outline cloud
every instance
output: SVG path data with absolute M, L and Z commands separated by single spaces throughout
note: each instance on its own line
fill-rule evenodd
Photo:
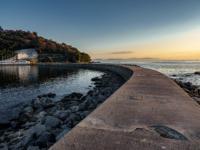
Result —
M 105 59 L 108 60 L 124 60 L 120 58 L 108 58 L 110 59 Z
M 118 52 L 111 52 L 107 54 L 128 54 L 135 53 L 135 51 L 120 51 Z
M 144 60 L 149 59 L 159 59 L 157 58 L 145 57 L 143 58 L 129 58 L 132 59 L 146 59 Z
M 99 58 L 98 58 L 96 59 L 91 59 L 94 60 L 104 60 Z
M 145 57 L 143 58 L 138 58 L 141 59 L 159 59 L 157 58 Z

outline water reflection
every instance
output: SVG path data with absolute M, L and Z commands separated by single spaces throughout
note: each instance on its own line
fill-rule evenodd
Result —
M 22 106 L 32 100 L 32 99 L 37 97 L 37 95 L 49 93 L 51 92 L 56 93 L 57 96 L 52 100 L 56 101 L 73 92 L 79 92 L 85 95 L 94 86 L 91 81 L 91 78 L 102 75 L 102 72 L 83 69 L 72 68 L 58 67 L 34 66 L 0 66 L 0 122 L 4 121 L 13 115 L 16 115 Z

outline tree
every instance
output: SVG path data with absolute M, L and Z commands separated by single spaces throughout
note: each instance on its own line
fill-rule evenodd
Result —
M 4 30 L 3 29 L 0 25 L 0 31 Z
M 53 62 L 53 59 L 51 57 L 47 57 L 46 59 L 45 57 L 45 62 Z
M 38 37 L 37 32 L 33 32 L 33 34 L 37 37 Z

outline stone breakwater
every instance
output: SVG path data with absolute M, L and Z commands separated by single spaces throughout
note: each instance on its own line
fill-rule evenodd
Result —
M 43 149 L 47 149 L 60 139 L 66 134 L 82 120 L 90 114 L 93 110 L 99 106 L 112 94 L 126 81 L 122 77 L 112 72 L 104 71 L 106 73 L 100 77 L 96 77 L 92 79 L 95 85 L 94 89 L 89 91 L 86 96 L 79 93 L 72 93 L 68 95 L 59 101 L 55 102 L 52 101 L 51 98 L 57 95 L 51 93 L 44 95 L 40 95 L 30 103 L 25 106 L 19 114 L 18 118 L 11 119 L 10 122 L 2 123 L 0 125 L 0 149 L 18 149 L 22 150 L 26 149 L 31 150 Z
M 199 86 L 195 85 L 194 85 L 190 82 L 184 83 L 180 81 L 179 81 L 176 79 L 171 79 L 180 86 L 187 94 L 191 97 L 199 104 L 200 104 L 200 91 Z

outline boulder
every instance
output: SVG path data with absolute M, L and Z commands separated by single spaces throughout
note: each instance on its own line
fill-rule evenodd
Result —
M 189 87 L 189 90 L 193 90 L 195 94 L 198 90 L 199 86 L 192 85 L 194 86 Z
M 56 96 L 56 94 L 50 93 L 49 93 L 46 95 L 50 98 L 52 98 Z
M 49 103 L 48 105 L 47 103 L 45 107 L 46 109 L 54 107 L 56 105 L 53 103 Z
M 42 136 L 42 133 L 46 131 L 46 127 L 43 125 L 38 124 L 34 127 L 33 128 L 31 131 L 31 134 L 35 134 L 38 138 L 41 134 Z
M 197 74 L 200 75 L 200 72 L 196 72 L 193 74 Z
M 200 98 L 194 97 L 192 97 L 195 101 L 200 103 Z
M 54 114 L 54 116 L 64 121 L 65 120 L 70 116 L 70 111 L 68 109 L 67 111 L 63 111 L 57 112 Z
M 187 90 L 189 89 L 183 88 L 184 91 L 188 93 L 191 93 L 191 91 Z
M 188 87 L 190 87 L 194 85 L 190 82 L 184 83 L 184 85 Z
M 56 137 L 62 132 L 65 130 L 63 129 L 57 129 L 53 130 L 48 131 L 51 133 Z
M 84 103 L 83 103 L 79 105 L 79 110 L 82 111 L 83 111 L 87 109 L 87 105 Z
M 64 124 L 66 124 L 72 119 L 70 117 L 68 118 L 64 121 Z
M 70 129 L 66 129 L 56 137 L 56 141 L 58 141 L 60 139 L 66 134 L 70 131 Z
M 75 93 L 70 94 L 75 96 L 73 97 L 76 98 L 80 99 L 83 95 L 84 94 L 73 92 Z
M 98 103 L 101 103 L 105 101 L 106 99 L 106 97 L 100 94 L 98 96 Z
M 50 142 L 46 142 L 47 149 L 48 149 L 55 143 Z
M 35 145 L 39 146 L 41 148 L 47 147 L 46 142 L 51 142 L 52 141 L 53 135 L 52 134 L 48 132 L 45 132 L 36 140 Z
M 28 119 L 27 121 L 27 118 L 19 118 L 19 125 L 23 125 L 23 124 L 27 123 Z
M 11 127 L 11 122 L 6 122 L 4 123 L 0 123 L 0 130 L 6 129 L 10 127 Z
M 44 117 L 43 117 L 41 121 L 42 123 L 43 124 L 47 126 L 54 127 L 56 127 L 61 124 L 61 120 L 52 116 L 46 116 Z
M 74 106 L 70 108 L 70 111 L 73 113 L 78 111 L 79 110 L 79 106 Z
M 86 117 L 92 112 L 89 111 L 83 111 L 84 116 Z
M 101 79 L 99 77 L 95 77 L 90 80 L 92 81 L 99 81 Z

